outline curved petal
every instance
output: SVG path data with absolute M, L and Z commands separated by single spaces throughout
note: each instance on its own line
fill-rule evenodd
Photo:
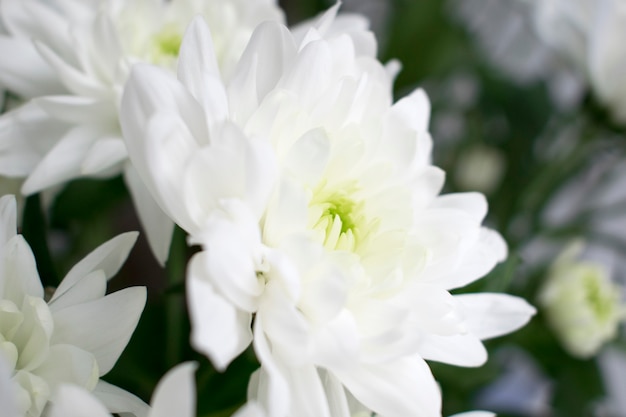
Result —
M 16 200 L 14 195 L 5 195 L 0 198 L 0 247 L 5 245 L 8 241 L 16 235 L 17 223 Z
M 132 164 L 127 164 L 125 170 L 124 179 L 138 214 L 139 219 L 144 230 L 149 244 L 153 254 L 161 266 L 163 266 L 168 256 L 172 237 L 174 230 L 174 223 L 158 204 L 140 177 Z
M 196 390 L 194 373 L 197 367 L 195 363 L 183 363 L 170 370 L 160 381 L 155 389 L 151 403 L 152 409 L 149 417 L 194 417 L 196 406 Z
M 92 354 L 84 350 L 71 345 L 58 344 L 51 346 L 46 361 L 33 372 L 41 377 L 49 384 L 51 391 L 55 391 L 58 386 L 66 383 L 78 385 L 91 390 L 96 386 L 99 376 L 97 362 Z
M 52 343 L 65 343 L 74 345 L 92 353 L 97 359 L 101 375 L 107 374 L 113 366 L 127 344 L 137 324 L 146 301 L 146 289 L 142 287 L 133 287 L 116 292 L 98 300 L 68 307 L 53 313 L 55 331 L 52 337 Z M 92 329 L 100 329 L 96 332 Z
M 516 330 L 524 326 L 536 312 L 535 308 L 528 304 L 524 299 L 505 294 L 476 293 L 478 294 L 464 294 L 455 296 L 455 300 L 460 302 L 462 315 L 463 313 L 465 317 L 465 324 L 470 332 L 482 340 L 488 339 L 506 334 Z
M 106 278 L 109 279 L 117 273 L 128 256 L 135 243 L 138 236 L 138 232 L 127 232 L 117 236 L 104 243 L 95 249 L 72 268 L 66 275 L 50 300 L 51 303 L 62 295 L 93 271 L 102 270 Z
M 178 78 L 200 104 L 208 121 L 215 122 L 227 119 L 229 107 L 224 86 L 222 82 L 211 35 L 208 26 L 202 17 L 198 16 L 189 25 L 181 45 L 178 64 Z
M 84 159 L 92 145 L 102 133 L 88 126 L 79 126 L 70 129 L 48 153 L 43 158 L 26 180 L 22 188 L 22 192 L 27 195 L 35 193 L 50 187 L 81 176 L 81 165 Z
M 99 299 L 105 296 L 106 292 L 107 280 L 103 270 L 97 270 L 87 274 L 81 279 L 73 285 L 68 288 L 64 289 L 64 291 L 60 296 L 56 297 L 56 292 L 53 296 L 53 298 L 49 303 L 50 310 L 54 312 L 70 306 L 76 305 Z
M 212 287 L 202 276 L 196 255 L 191 261 L 187 283 L 187 297 L 189 305 L 191 325 L 192 323 L 191 342 L 195 349 L 208 356 L 218 370 L 224 370 L 232 360 L 245 350 L 252 340 L 252 334 L 250 328 L 252 317 L 250 313 L 238 309 L 215 292 Z
M 0 297 L 11 300 L 20 306 L 25 295 L 43 299 L 44 292 L 36 266 L 36 262 L 32 251 L 22 235 L 15 235 L 6 244 L 3 251 L 2 270 L 0 277 Z
M 0 53 L 3 56 L 11 56 L 13 59 L 5 59 L 0 62 L 0 83 L 7 88 L 21 97 L 26 99 L 38 96 L 50 94 L 59 94 L 66 91 L 51 68 L 40 55 L 35 48 L 31 38 L 23 38 L 0 36 Z M 15 57 L 15 51 L 19 51 L 19 56 Z
M 471 334 L 444 336 L 429 334 L 424 336 L 421 345 L 418 350 L 420 355 L 425 359 L 458 366 L 471 367 L 477 367 L 483 365 L 487 359 L 487 352 L 484 346 L 478 338 Z
M 128 413 L 132 414 L 137 417 L 148 417 L 150 409 L 149 406 L 136 396 L 120 388 L 110 384 L 102 380 L 99 380 L 93 393 L 108 409 L 112 413 L 116 413 L 124 415 Z
M 87 153 L 81 167 L 81 173 L 84 175 L 96 175 L 105 173 L 111 169 L 115 170 L 115 166 L 126 160 L 128 155 L 123 141 L 118 137 L 100 137 L 91 147 Z
M 427 365 L 418 355 L 383 364 L 365 364 L 360 367 L 349 372 L 333 372 L 357 400 L 376 413 L 388 417 L 404 417 L 408 416 L 421 417 L 439 416 L 441 412 L 441 394 L 438 386 Z
M 51 403 L 49 417 L 84 417 L 88 415 L 92 417 L 111 417 L 107 409 L 88 391 L 81 387 L 70 385 L 62 385 L 57 391 L 53 401 Z

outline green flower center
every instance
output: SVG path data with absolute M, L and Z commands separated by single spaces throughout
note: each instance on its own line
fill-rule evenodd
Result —
M 375 226 L 374 222 L 369 222 L 364 212 L 364 202 L 356 197 L 359 190 L 356 184 L 352 183 L 328 189 L 323 182 L 314 192 L 309 205 L 309 223 L 311 228 L 319 233 L 325 247 L 330 250 L 356 251 L 365 238 Z
M 615 294 L 610 293 L 603 288 L 597 276 L 596 277 L 593 272 L 585 276 L 584 280 L 585 296 L 587 302 L 598 318 L 603 319 L 607 319 L 612 315 L 614 306 L 617 301 Z
M 165 27 L 153 37 L 153 54 L 156 61 L 163 59 L 168 59 L 177 58 L 180 50 L 183 36 L 176 26 L 170 25 Z

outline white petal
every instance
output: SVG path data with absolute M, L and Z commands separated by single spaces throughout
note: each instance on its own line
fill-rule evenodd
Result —
M 449 417 L 496 417 L 496 414 L 491 412 L 485 411 L 469 411 L 471 412 L 467 412 L 456 414 Z
M 263 328 L 262 318 L 256 317 L 254 324 L 254 335 L 253 344 L 255 352 L 261 364 L 261 368 L 254 373 L 251 378 L 248 389 L 248 399 L 258 401 L 264 408 L 267 416 L 278 417 L 286 417 L 290 406 L 289 389 L 287 382 L 271 351 L 269 343 L 264 333 Z
M 487 359 L 487 352 L 484 346 L 477 337 L 471 334 L 446 336 L 442 336 L 433 334 L 428 334 L 423 337 L 421 346 L 419 348 L 420 355 L 425 359 L 458 366 L 471 367 L 477 367 L 483 365 Z
M 30 38 L 24 38 L 0 36 L 0 54 L 3 56 L 11 56 L 13 59 L 5 59 L 0 62 L 0 83 L 21 97 L 28 98 L 49 94 L 56 94 L 64 92 L 65 90 L 58 80 L 52 69 L 43 59 L 36 50 Z M 15 51 L 19 51 L 18 56 L 15 56 Z
M 439 196 L 438 198 L 433 201 L 431 207 L 435 209 L 447 209 L 458 210 L 469 215 L 475 221 L 479 223 L 483 220 L 487 213 L 487 202 L 485 197 L 483 194 L 474 192 L 468 192 L 464 193 L 456 193 Z
M 232 417 L 264 417 L 266 416 L 261 406 L 254 402 L 248 402 L 235 413 L 234 413 Z
M 50 301 L 53 301 L 62 295 L 79 281 L 95 270 L 102 270 L 107 280 L 117 273 L 128 256 L 135 243 L 138 236 L 138 232 L 128 232 L 119 235 L 106 242 L 95 249 L 73 267 L 67 274 L 58 287 Z
M 136 170 L 132 164 L 127 164 L 124 177 L 125 181 L 138 214 L 139 219 L 145 233 L 152 252 L 162 267 L 168 256 L 172 237 L 174 230 L 174 223 L 159 205 L 139 176 Z
M 449 290 L 456 288 L 460 288 L 482 277 L 492 270 L 497 263 L 506 259 L 507 253 L 507 248 L 506 243 L 499 233 L 486 228 L 480 228 L 478 238 L 470 248 L 464 253 L 456 256 L 457 268 L 452 268 L 448 267 L 446 271 L 439 274 L 432 273 L 437 276 L 437 281 L 440 285 Z
M 9 367 L 3 357 L 0 357 L 0 403 L 3 407 L 7 417 L 18 417 L 16 406 L 14 387 L 11 378 L 13 370 L 9 371 Z
M 69 128 L 66 124 L 53 119 L 32 101 L 4 114 L 0 118 L 0 174 L 10 176 L 26 177 L 34 170 L 45 154 L 57 144 L 66 134 Z
M 33 100 L 36 104 L 53 118 L 59 120 L 72 124 L 108 124 L 114 130 L 117 126 L 117 110 L 113 102 L 96 98 L 71 95 L 58 95 L 56 96 L 49 96 L 39 97 Z
M 55 327 L 52 342 L 72 344 L 94 354 L 98 362 L 101 375 L 107 374 L 113 366 L 127 344 L 137 324 L 146 301 L 146 288 L 134 287 L 116 292 L 98 300 L 66 308 L 53 313 Z
M 149 406 L 136 396 L 120 388 L 100 380 L 92 393 L 105 405 L 111 413 L 131 413 L 137 417 L 148 417 L 150 408 Z
M 204 110 L 207 120 L 214 122 L 226 119 L 228 112 L 228 103 L 225 89 L 222 83 L 212 39 L 207 25 L 202 17 L 196 17 L 188 27 L 181 45 L 178 64 L 178 77 L 200 104 Z
M 195 140 L 182 120 L 174 114 L 165 114 L 159 113 L 149 120 L 146 131 L 146 141 L 143 155 L 146 169 L 142 177 L 146 185 L 150 187 L 157 202 L 172 218 L 178 224 L 189 233 L 193 233 L 198 228 L 189 214 L 189 209 L 186 205 L 183 184 L 185 171 L 192 161 L 193 157 L 198 150 Z M 133 162 L 134 166 L 139 170 L 139 166 Z
M 391 111 L 395 123 L 402 123 L 407 127 L 419 132 L 427 131 L 430 117 L 431 107 L 428 97 L 422 89 L 416 89 L 409 95 L 401 99 L 392 106 Z
M 304 108 L 311 108 L 321 93 L 325 91 L 330 80 L 332 65 L 331 52 L 327 43 L 319 41 L 306 45 L 299 53 L 295 61 L 289 68 L 279 83 L 277 88 L 284 88 L 297 94 L 299 100 L 303 105 Z
M 69 383 L 81 386 L 91 390 L 95 387 L 99 377 L 97 362 L 92 354 L 81 349 L 71 345 L 57 344 L 50 347 L 46 362 L 37 368 L 34 373 L 47 381 L 53 391 L 61 384 Z
M 263 291 L 263 286 L 257 274 L 257 267 L 261 262 L 261 241 L 257 225 L 253 218 L 246 212 L 245 207 L 240 207 L 238 211 L 232 210 L 224 216 L 218 213 L 210 218 L 203 232 L 205 233 L 199 240 L 206 250 L 194 257 L 194 272 L 211 284 L 215 289 L 231 303 L 239 309 L 253 313 L 258 307 L 258 299 Z
M 192 325 L 191 342 L 195 349 L 208 356 L 218 370 L 224 370 L 232 360 L 242 352 L 250 344 L 252 337 L 250 326 L 252 317 L 250 313 L 239 310 L 230 303 L 216 293 L 208 282 L 197 275 L 197 254 L 191 262 L 187 283 L 187 297 L 189 305 L 191 325 Z
M 100 134 L 101 133 L 89 127 L 83 126 L 79 126 L 69 130 L 41 161 L 27 179 L 22 188 L 22 192 L 27 195 L 35 193 L 47 188 L 81 176 L 81 165 L 87 153 Z
M 305 186 L 314 186 L 318 183 L 325 168 L 328 162 L 330 154 L 330 141 L 325 131 L 321 128 L 317 128 L 309 131 L 302 136 L 293 144 L 285 158 L 285 168 L 289 170 L 299 181 L 303 182 Z
M 50 407 L 49 417 L 83 417 L 87 416 L 94 417 L 111 417 L 108 411 L 96 398 L 92 396 L 90 392 L 81 387 L 70 385 L 63 385 L 58 389 Z
M 270 279 L 265 289 L 255 320 L 262 318 L 264 332 L 272 344 L 272 353 L 290 366 L 305 366 L 310 361 L 309 357 L 312 349 L 311 329 L 309 324 L 297 307 L 295 301 L 291 300 L 284 288 L 277 280 Z
M 22 235 L 16 235 L 6 243 L 4 248 L 2 268 L 3 268 L 0 283 L 1 298 L 11 300 L 18 305 L 20 305 L 24 296 L 29 295 L 33 297 L 43 298 L 43 288 L 37 270 L 34 256 L 30 248 Z
M 417 356 L 403 358 L 394 362 L 378 365 L 366 364 L 349 372 L 334 372 L 339 379 L 354 396 L 369 409 L 378 414 L 388 417 L 423 417 L 439 416 L 441 411 L 441 396 L 439 388 L 426 363 Z
M 188 362 L 177 366 L 168 372 L 160 381 L 155 390 L 151 403 L 152 409 L 149 417 L 194 417 L 196 406 L 196 390 L 194 373 L 197 367 L 196 364 Z
M 506 334 L 518 329 L 524 326 L 536 312 L 535 308 L 528 304 L 524 299 L 506 294 L 498 294 L 479 293 L 475 294 L 464 294 L 455 296 L 455 299 L 460 302 L 462 309 L 462 314 L 464 314 L 466 319 L 465 323 L 469 331 L 482 340 L 488 339 Z
M 65 288 L 63 294 L 57 297 L 55 293 L 49 304 L 51 311 L 57 311 L 67 307 L 91 301 L 94 301 L 105 296 L 106 292 L 107 278 L 102 270 L 96 270 L 86 275 L 72 286 Z
M 81 166 L 81 173 L 84 175 L 95 175 L 104 172 L 125 160 L 128 157 L 124 141 L 117 137 L 100 137 L 93 145 L 86 154 Z
M 258 220 L 265 210 L 269 196 L 273 188 L 277 170 L 274 152 L 268 144 L 248 138 L 233 123 L 224 125 L 211 146 L 201 149 L 190 163 L 185 179 L 185 203 L 196 221 L 201 223 L 206 217 L 218 204 L 219 200 L 230 198 L 239 198 L 251 209 Z
M 44 40 L 56 50 L 63 50 L 67 49 L 68 43 L 67 21 L 54 9 L 50 3 L 37 1 L 25 0 L 21 1 L 3 1 L 1 4 L 1 13 L 3 18 L 3 22 L 6 26 L 9 32 L 16 37 L 28 39 L 39 39 Z
M 0 198 L 0 247 L 4 246 L 10 239 L 16 235 L 17 224 L 16 221 L 16 203 L 15 196 L 11 195 L 5 195 Z
M 246 120 L 253 110 L 276 85 L 288 64 L 296 55 L 296 45 L 288 29 L 282 25 L 272 22 L 262 22 L 255 30 L 238 64 L 232 79 L 228 86 L 229 101 L 232 109 L 239 120 Z

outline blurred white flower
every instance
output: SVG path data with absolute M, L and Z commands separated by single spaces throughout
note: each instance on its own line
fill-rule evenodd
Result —
M 260 402 L 270 416 L 348 416 L 364 408 L 386 416 L 439 416 L 440 391 L 424 359 L 477 367 L 488 355 L 480 340 L 507 333 L 525 324 L 535 310 L 523 300 L 503 294 L 471 294 L 452 296 L 448 291 L 478 279 L 506 256 L 506 246 L 499 234 L 480 226 L 488 208 L 482 195 L 475 193 L 440 196 L 444 173 L 430 164 L 431 140 L 427 127 L 431 105 L 421 89 L 392 105 L 391 86 L 394 66 L 384 67 L 375 59 L 376 45 L 373 35 L 357 25 L 343 31 L 331 31 L 336 5 L 306 31 L 294 35 L 276 22 L 264 22 L 255 31 L 232 76 L 224 80 L 218 68 L 209 31 L 201 19 L 194 20 L 181 45 L 178 79 L 154 66 L 136 66 L 122 100 L 122 123 L 131 159 L 161 205 L 203 250 L 192 258 L 188 271 L 187 293 L 192 323 L 192 343 L 222 370 L 252 342 L 262 365 L 249 384 L 249 398 Z
M 33 255 L 28 245 L 21 235 L 16 234 L 16 209 L 13 195 L 0 198 L 0 307 L 0 355 L 7 362 L 15 392 L 16 408 L 20 416 L 39 417 L 55 389 L 62 383 L 73 383 L 100 395 L 112 411 L 142 414 L 144 403 L 127 392 L 98 379 L 113 367 L 135 328 L 146 300 L 145 288 L 130 288 L 105 296 L 106 281 L 117 272 L 133 245 L 137 234 L 127 233 L 110 240 L 96 249 L 70 270 L 47 303 L 44 299 L 44 291 L 38 275 Z
M 146 417 L 196 417 L 196 392 L 194 374 L 196 366 L 192 363 L 183 363 L 170 370 L 159 382 L 154 392 L 151 403 L 151 408 Z M 111 417 L 111 415 L 103 405 L 85 389 L 72 385 L 63 385 L 58 389 L 49 413 L 49 417 Z M 236 413 L 232 417 L 264 417 L 263 411 L 254 404 L 248 404 Z
M 181 39 L 187 24 L 199 13 L 209 21 L 215 42 L 213 47 L 221 69 L 226 75 L 239 57 L 257 23 L 268 19 L 282 21 L 282 13 L 273 0 L 231 0 L 225 1 L 167 0 L 3 0 L 0 4 L 0 16 L 9 35 L 0 35 L 0 54 L 11 58 L 0 61 L 0 84 L 30 101 L 0 118 L 0 175 L 26 177 L 22 192 L 28 195 L 81 176 L 104 177 L 125 173 L 125 178 L 152 249 L 161 263 L 167 256 L 173 225 L 154 202 L 129 163 L 118 120 L 119 104 L 123 87 L 132 65 L 137 62 L 150 62 L 174 71 Z
M 608 108 L 617 122 L 626 123 L 626 87 L 623 81 L 623 69 L 626 64 L 626 49 L 623 44 L 626 34 L 626 4 L 621 0 L 580 0 L 576 1 L 562 0 L 525 0 L 533 9 L 533 14 L 536 31 L 544 43 L 567 58 L 578 71 L 586 76 L 591 87 L 600 102 Z
M 451 13 L 474 35 L 480 48 L 488 60 L 499 70 L 519 84 L 524 85 L 540 81 L 546 82 L 553 102 L 561 108 L 567 109 L 580 103 L 585 85 L 585 78 L 580 68 L 573 68 L 565 63 L 541 38 L 534 30 L 533 13 L 533 4 L 549 7 L 556 0 L 521 0 L 515 1 L 485 0 L 449 0 Z M 581 1 L 568 1 L 575 7 Z
M 621 298 L 621 288 L 611 281 L 609 274 L 601 264 L 576 259 L 582 250 L 582 242 L 577 241 L 567 247 L 554 263 L 539 294 L 538 302 L 545 312 L 548 321 L 567 351 L 574 356 L 582 358 L 594 356 L 605 343 L 616 337 L 619 325 L 625 316 L 626 310 Z

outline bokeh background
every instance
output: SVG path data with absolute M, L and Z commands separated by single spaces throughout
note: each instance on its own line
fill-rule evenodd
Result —
M 395 59 L 403 65 L 395 84 L 396 100 L 416 88 L 424 88 L 432 101 L 431 132 L 434 139 L 434 162 L 447 172 L 445 192 L 479 191 L 487 196 L 490 208 L 486 223 L 503 234 L 509 245 L 509 259 L 480 281 L 461 291 L 496 291 L 523 296 L 533 304 L 555 258 L 574 239 L 584 239 L 586 249 L 581 256 L 604 266 L 613 280 L 623 285 L 626 277 L 626 140 L 623 129 L 612 124 L 581 78 L 536 38 L 524 2 L 493 0 L 344 0 L 342 11 L 367 14 L 379 40 L 379 56 L 384 62 Z M 443 388 L 443 415 L 480 408 L 497 412 L 499 416 L 594 416 L 617 417 L 626 415 L 626 363 L 622 351 L 626 345 L 623 334 L 593 357 L 579 360 L 564 350 L 540 311 L 522 331 L 487 342 L 491 358 L 482 368 L 468 369 L 432 363 L 433 372 Z M 207 360 L 189 348 L 189 326 L 184 300 L 184 275 L 186 262 L 195 249 L 186 247 L 184 233 L 177 229 L 168 263 L 164 269 L 155 262 L 142 236 L 118 277 L 112 281 L 110 290 L 135 285 L 149 285 L 149 301 L 136 332 L 116 368 L 104 378 L 148 399 L 157 381 L 171 367 L 185 360 L 198 361 L 199 417 L 228 416 L 245 401 L 245 382 L 258 365 L 251 350 L 235 361 L 224 375 L 216 372 Z M 122 231 L 141 230 L 121 178 L 106 180 L 78 180 L 55 192 L 25 199 L 22 232 L 33 248 L 44 285 L 55 286 L 72 265 L 96 246 Z M 296 24 L 331 6 L 333 2 L 322 0 L 282 0 L 289 24 Z

